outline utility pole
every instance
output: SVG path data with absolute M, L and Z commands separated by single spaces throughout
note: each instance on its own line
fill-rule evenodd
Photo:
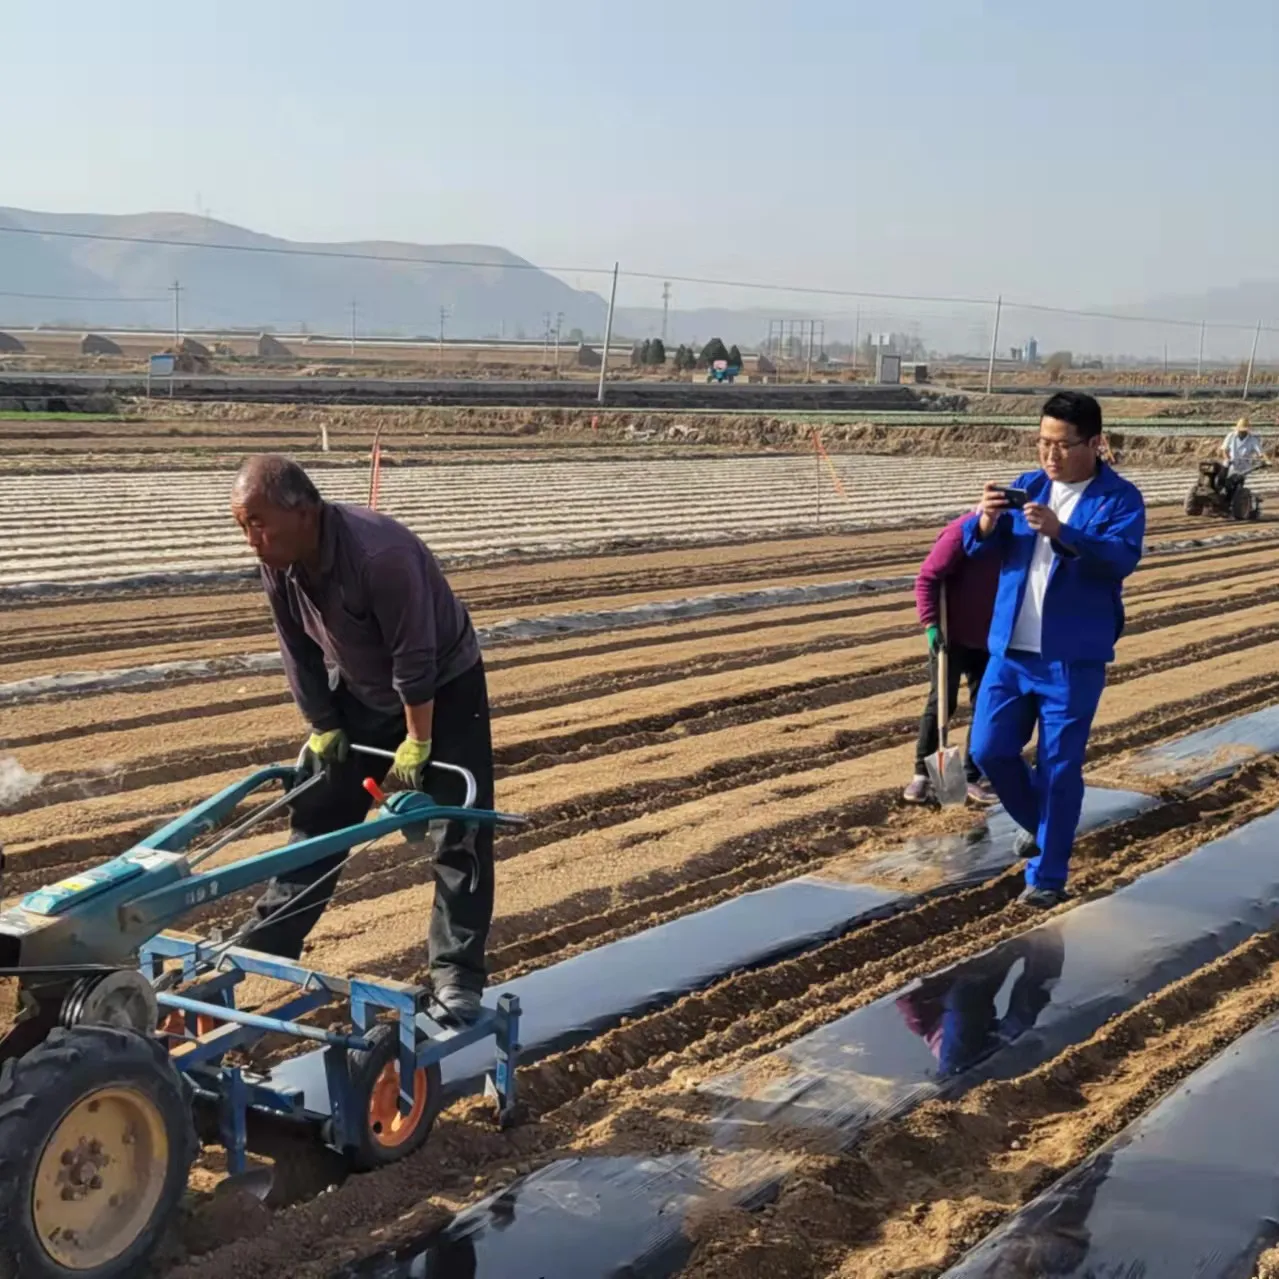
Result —
M 173 325 L 175 354 L 177 353 L 181 338 L 180 321 L 180 295 L 183 290 L 179 280 L 175 278 L 170 288 L 174 298 L 174 318 Z
M 439 309 L 439 335 L 438 358 L 440 365 L 442 366 L 444 355 L 445 327 L 448 316 L 448 310 L 446 306 L 441 305 Z
M 600 371 L 597 396 L 598 403 L 603 405 L 605 401 L 605 381 L 613 324 L 619 267 L 619 263 L 615 262 L 612 281 Z
M 994 366 L 996 354 L 1002 307 L 1002 295 L 998 296 L 988 364 L 988 371 L 986 387 L 986 394 L 992 394 Z
M 855 334 L 853 346 L 853 351 L 852 366 L 855 373 L 858 369 L 859 363 L 860 327 L 860 307 L 857 307 L 855 315 Z
M 549 363 L 549 351 L 551 339 L 551 314 L 548 310 L 543 317 L 544 322 L 543 341 L 543 361 L 544 365 Z
M 554 332 L 555 340 L 555 353 L 554 366 L 555 376 L 558 377 L 560 357 L 560 349 L 562 325 L 564 317 L 564 312 L 557 312 Z
M 1250 385 L 1254 368 L 1256 354 L 1262 325 L 1262 321 L 1259 320 L 1256 327 L 1246 374 L 1242 398 L 1246 401 L 1249 395 Z
M 668 320 L 671 285 L 669 281 L 663 283 L 662 300 L 663 298 L 663 314 L 661 335 L 664 348 L 668 337 Z
M 1202 368 L 1204 344 L 1206 322 L 1201 321 L 1199 336 L 1198 351 L 1196 369 L 1196 377 L 1202 376 Z
M 352 299 L 350 306 L 350 327 L 349 350 L 350 357 L 354 359 L 356 355 L 357 304 L 356 300 Z

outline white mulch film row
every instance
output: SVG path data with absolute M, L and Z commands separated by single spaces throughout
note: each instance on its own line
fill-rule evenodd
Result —
M 443 556 L 583 549 L 619 539 L 693 541 L 732 534 L 819 527 L 816 464 L 806 457 L 759 457 L 721 460 L 466 465 L 388 470 L 383 476 L 380 508 L 402 520 Z M 47 582 L 76 583 L 153 572 L 232 570 L 251 566 L 252 559 L 227 511 L 231 472 L 115 473 L 0 478 L 0 586 Z M 820 524 L 866 526 L 941 517 L 974 500 L 984 479 L 1013 472 L 1014 465 L 965 459 L 840 457 L 835 464 L 846 494 L 840 497 L 823 469 Z M 1152 503 L 1179 501 L 1194 479 L 1192 470 L 1137 469 L 1128 473 Z M 317 485 L 333 500 L 365 501 L 367 475 L 354 470 L 316 472 Z M 1269 476 L 1258 488 L 1279 488 Z

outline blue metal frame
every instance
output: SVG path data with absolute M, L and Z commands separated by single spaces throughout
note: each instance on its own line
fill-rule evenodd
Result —
M 485 1007 L 473 1026 L 445 1029 L 429 1016 L 429 989 L 386 978 L 336 978 L 272 955 L 157 932 L 139 948 L 140 967 L 155 980 L 173 960 L 180 964 L 184 993 L 156 992 L 160 1007 L 184 1014 L 185 1032 L 172 1050 L 172 1060 L 218 1108 L 219 1129 L 233 1176 L 247 1167 L 247 1120 L 250 1109 L 267 1111 L 320 1127 L 327 1142 L 341 1151 L 358 1142 L 368 1099 L 353 1095 L 347 1053 L 369 1048 L 368 1034 L 383 1014 L 393 1014 L 398 1027 L 402 1115 L 413 1107 L 412 1082 L 417 1071 L 488 1037 L 495 1040 L 496 1065 L 485 1089 L 497 1098 L 500 1123 L 509 1123 L 515 1112 L 520 1005 L 515 995 L 500 995 L 496 1008 Z M 372 820 L 195 875 L 160 874 L 169 883 L 119 905 L 122 924 L 129 929 L 160 928 L 192 908 L 393 832 L 414 830 L 436 820 L 518 822 L 523 819 L 496 812 L 439 805 L 420 791 L 391 795 Z M 273 1032 L 318 1043 L 328 1089 L 326 1113 L 310 1112 L 297 1089 L 281 1087 L 222 1061 L 229 1051 L 248 1048 Z M 176 853 L 225 820 L 248 795 L 277 779 L 288 785 L 297 777 L 293 768 L 275 767 L 258 770 L 157 831 L 128 854 Z M 42 904 L 50 913 L 72 910 L 88 897 L 122 893 L 124 883 L 141 876 L 136 861 L 123 866 L 107 863 L 102 877 L 85 888 L 75 881 L 54 889 Z M 295 986 L 297 993 L 267 1016 L 236 1008 L 235 989 L 251 973 Z M 347 1000 L 353 1034 L 343 1034 L 304 1024 L 298 1019 L 335 1000 Z M 199 1017 L 213 1018 L 216 1028 L 200 1035 Z
M 357 1143 L 367 1099 L 354 1096 L 347 1061 L 347 1052 L 369 1048 L 367 1036 L 380 1011 L 396 1013 L 400 1038 L 402 1080 L 412 1081 L 416 1072 L 488 1037 L 495 1040 L 495 1066 L 485 1090 L 496 1097 L 500 1123 L 510 1123 L 518 1103 L 515 1073 L 521 1010 L 517 996 L 500 995 L 496 1008 L 485 1007 L 473 1026 L 443 1028 L 425 1012 L 429 990 L 390 979 L 329 977 L 290 961 L 235 947 L 218 957 L 218 968 L 181 994 L 160 991 L 156 997 L 161 1008 L 185 1013 L 187 1033 L 172 1052 L 175 1065 L 190 1077 L 199 1091 L 217 1102 L 220 1132 L 233 1176 L 247 1169 L 247 1113 L 254 1108 L 322 1126 L 327 1124 L 326 1141 L 339 1151 Z M 328 1089 L 328 1113 L 308 1112 L 297 1091 L 273 1086 L 221 1061 L 226 1052 L 251 1046 L 270 1032 L 318 1042 Z M 166 960 L 180 960 L 184 974 L 194 977 L 212 962 L 210 943 L 159 934 L 141 949 L 143 971 L 158 974 Z M 250 973 L 297 985 L 298 993 L 269 1017 L 235 1007 L 235 987 Z M 297 1018 L 342 996 L 348 999 L 354 1034 L 343 1034 L 300 1023 Z M 215 1019 L 218 1027 L 203 1035 L 197 1034 L 199 1016 Z M 401 1113 L 408 1113 L 414 1099 L 410 1090 L 401 1089 Z

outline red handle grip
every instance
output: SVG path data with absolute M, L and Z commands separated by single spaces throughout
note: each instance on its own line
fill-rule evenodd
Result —
M 387 796 L 376 780 L 371 777 L 366 777 L 363 782 L 363 787 L 376 803 L 386 803 Z

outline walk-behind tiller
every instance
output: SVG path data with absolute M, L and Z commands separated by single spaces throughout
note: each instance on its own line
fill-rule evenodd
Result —
M 514 996 L 502 995 L 471 1027 L 448 1027 L 428 988 L 374 977 L 338 978 L 222 940 L 198 940 L 160 931 L 213 901 L 395 833 L 423 839 L 434 821 L 521 824 L 519 817 L 474 808 L 475 781 L 463 770 L 437 763 L 466 782 L 461 806 L 440 805 L 423 788 L 386 795 L 366 781 L 380 807 L 366 822 L 207 869 L 201 865 L 324 779 L 284 765 L 261 769 L 171 822 L 121 856 L 34 893 L 0 914 L 0 977 L 18 979 L 19 1017 L 0 1041 L 0 1278 L 17 1279 L 110 1279 L 138 1272 L 182 1197 L 198 1146 L 195 1117 L 220 1136 L 232 1174 L 242 1174 L 253 1130 L 268 1117 L 307 1130 L 362 1171 L 403 1158 L 425 1142 L 442 1101 L 441 1060 L 480 1040 L 495 1038 L 495 1066 L 487 1081 L 503 1124 L 514 1115 L 520 1009 Z M 227 1062 L 271 1033 L 319 1045 L 261 1072 Z M 291 984 L 295 991 L 265 1015 L 236 1008 L 236 987 L 250 974 Z M 198 849 L 192 846 L 222 825 L 245 799 L 276 781 L 286 790 Z M 346 1004 L 326 1024 L 350 1023 L 351 1033 L 298 1020 L 327 1004 Z

